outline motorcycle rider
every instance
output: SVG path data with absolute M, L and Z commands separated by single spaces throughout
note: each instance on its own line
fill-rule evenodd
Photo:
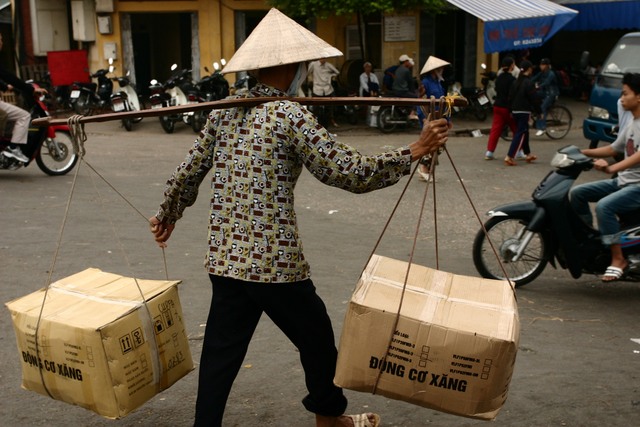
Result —
M 611 145 L 590 149 L 583 149 L 582 154 L 598 159 L 594 161 L 594 168 L 608 174 L 617 174 L 617 176 L 607 179 L 588 183 L 574 187 L 570 194 L 571 205 L 578 215 L 589 224 L 592 224 L 592 215 L 588 203 L 597 202 L 595 211 L 603 245 L 609 245 L 611 250 L 611 262 L 601 279 L 605 282 L 611 282 L 621 279 L 629 263 L 624 257 L 619 238 L 620 226 L 616 215 L 622 214 L 640 209 L 640 73 L 626 73 L 622 80 L 621 105 L 633 115 L 633 121 L 621 129 L 615 141 Z M 613 157 L 618 154 L 624 154 L 623 160 L 611 164 L 604 158 Z
M 416 87 L 412 73 L 412 69 L 414 62 L 412 58 L 405 54 L 402 54 L 399 58 L 400 65 L 395 73 L 395 78 L 392 85 L 393 95 L 397 97 L 410 98 L 418 98 Z M 415 109 L 412 109 L 409 115 L 409 120 L 419 120 Z
M 13 158 L 23 163 L 29 163 L 29 158 L 20 150 L 20 145 L 25 145 L 27 142 L 28 132 L 31 116 L 29 112 L 9 103 L 0 100 L 0 109 L 5 112 L 9 121 L 15 122 L 11 138 L 11 144 L 1 153 L 6 157 Z M 9 71 L 5 69 L 0 65 L 0 90 L 5 91 L 10 91 L 15 88 L 19 90 L 25 98 L 25 101 L 30 104 L 34 94 L 47 94 L 46 90 L 42 88 L 35 89 L 33 86 L 25 82 Z M 2 50 L 3 44 L 2 34 L 0 34 L 0 50 Z

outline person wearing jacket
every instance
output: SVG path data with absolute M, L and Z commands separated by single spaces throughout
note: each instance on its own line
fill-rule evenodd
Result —
M 543 135 L 546 129 L 546 122 L 548 110 L 555 101 L 559 94 L 558 84 L 556 74 L 551 68 L 550 60 L 547 58 L 543 58 L 540 62 L 540 73 L 533 77 L 532 80 L 542 97 L 542 101 L 540 107 L 541 114 L 536 122 L 536 127 L 537 129 L 536 136 L 540 136 Z
M 532 67 L 531 61 L 523 60 L 520 66 L 521 70 L 517 79 L 513 82 L 509 91 L 509 99 L 511 112 L 516 125 L 516 129 L 507 155 L 504 160 L 505 165 L 510 166 L 516 166 L 515 156 L 521 149 L 525 155 L 525 159 L 529 164 L 538 158 L 531 153 L 529 142 L 529 121 L 536 102 L 536 91 L 535 84 L 531 81 Z
M 512 57 L 506 56 L 501 63 L 501 69 L 495 81 L 496 95 L 493 106 L 493 119 L 488 141 L 485 156 L 485 160 L 493 160 L 495 151 L 500 137 L 506 125 L 511 129 L 513 135 L 516 131 L 516 127 L 509 108 L 509 93 L 511 86 L 516 79 L 512 73 L 515 63 Z

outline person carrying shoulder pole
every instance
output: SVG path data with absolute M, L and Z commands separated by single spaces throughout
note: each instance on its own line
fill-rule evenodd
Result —
M 212 288 L 212 300 L 205 331 L 200 365 L 194 426 L 220 427 L 229 393 L 242 364 L 252 336 L 262 314 L 266 313 L 298 349 L 308 392 L 301 402 L 315 417 L 316 427 L 377 427 L 381 418 L 373 413 L 346 415 L 347 398 L 333 382 L 338 357 L 331 321 L 310 277 L 310 269 L 303 252 L 294 209 L 294 189 L 303 167 L 324 184 L 356 193 L 364 193 L 393 185 L 410 172 L 411 163 L 436 150 L 448 140 L 447 120 L 441 119 L 426 123 L 417 139 L 407 145 L 375 155 L 365 155 L 335 139 L 305 107 L 286 98 L 296 94 L 306 78 L 306 61 L 341 56 L 341 52 L 275 9 L 271 9 L 223 69 L 223 73 L 250 71 L 256 75 L 259 84 L 236 97 L 250 98 L 278 96 L 283 100 L 262 103 L 254 107 L 237 107 L 212 111 L 203 130 L 184 160 L 167 182 L 163 200 L 156 214 L 149 219 L 151 232 L 159 246 L 165 246 L 184 210 L 195 202 L 200 184 L 210 170 L 212 180 L 209 219 L 207 269 Z M 288 386 L 284 375 L 289 366 L 282 366 L 282 387 Z

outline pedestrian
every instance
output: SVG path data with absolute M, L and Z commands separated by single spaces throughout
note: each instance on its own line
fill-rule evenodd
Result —
M 200 184 L 210 170 L 212 179 L 208 237 L 209 247 L 206 265 L 212 285 L 212 297 L 201 357 L 194 426 L 220 427 L 222 422 L 225 405 L 233 383 L 241 366 L 253 333 L 264 311 L 298 349 L 308 392 L 302 401 L 305 408 L 316 415 L 316 427 L 379 426 L 379 416 L 374 414 L 343 415 L 348 403 L 342 390 L 333 383 L 337 358 L 333 329 L 324 303 L 316 293 L 302 248 L 294 208 L 294 188 L 303 166 L 322 183 L 352 192 L 362 193 L 393 185 L 410 172 L 411 163 L 437 149 L 447 141 L 447 124 L 444 118 L 427 123 L 414 143 L 376 155 L 365 155 L 333 138 L 306 108 L 285 98 L 295 93 L 304 80 L 307 61 L 342 56 L 341 52 L 275 9 L 271 9 L 237 51 L 222 71 L 226 73 L 254 70 L 259 84 L 235 98 L 283 97 L 279 101 L 264 102 L 255 106 L 213 110 L 194 145 L 167 183 L 163 201 L 156 215 L 150 218 L 151 231 L 160 246 L 165 246 L 185 208 L 195 202 Z
M 14 123 L 10 144 L 0 153 L 6 157 L 13 158 L 22 163 L 28 163 L 30 160 L 21 148 L 27 144 L 28 132 L 31 116 L 29 112 L 10 103 L 0 100 L 0 109 L 6 113 L 7 120 Z M 5 91 L 19 90 L 25 98 L 26 103 L 32 103 L 34 94 L 44 94 L 48 92 L 42 88 L 36 88 L 20 79 L 13 73 L 1 67 L 0 68 L 0 90 Z M 2 50 L 3 44 L 2 34 L 0 34 L 0 50 Z
M 540 62 L 540 72 L 532 78 L 532 82 L 536 85 L 538 96 L 541 100 L 540 113 L 536 122 L 536 136 L 540 136 L 544 134 L 546 130 L 546 122 L 548 111 L 555 101 L 559 94 L 559 89 L 556 74 L 551 67 L 550 59 L 544 57 Z
M 450 63 L 434 56 L 429 56 L 420 72 L 421 76 L 421 96 L 429 98 L 433 97 L 439 99 L 446 96 L 447 92 L 443 84 L 444 80 L 443 73 L 446 66 L 450 65 Z M 430 178 L 429 172 L 432 160 L 431 156 L 426 156 L 420 160 L 418 172 L 421 179 L 428 182 Z M 419 109 L 418 116 L 421 121 L 425 119 L 424 114 Z
M 329 97 L 334 96 L 333 78 L 339 75 L 339 71 L 332 64 L 327 62 L 325 57 L 310 63 L 308 69 L 308 75 L 312 80 L 312 94 L 316 97 Z M 329 123 L 334 127 L 338 127 L 338 126 L 334 118 L 334 109 L 331 107 L 326 107 Z
M 581 150 L 583 154 L 597 159 L 594 163 L 594 168 L 610 175 L 617 174 L 617 176 L 576 186 L 570 193 L 571 204 L 576 213 L 588 224 L 592 227 L 593 221 L 589 202 L 597 202 L 595 210 L 597 221 L 603 244 L 611 247 L 611 262 L 601 280 L 605 282 L 611 282 L 622 278 L 629 264 L 623 254 L 620 242 L 618 215 L 634 211 L 640 209 L 640 74 L 628 73 L 623 76 L 621 102 L 624 109 L 632 114 L 632 121 L 623 127 L 612 144 L 597 148 Z M 624 159 L 611 164 L 605 159 L 619 154 L 624 154 Z
M 393 95 L 397 97 L 408 98 L 418 98 L 418 93 L 414 78 L 412 74 L 412 70 L 414 63 L 413 59 L 404 53 L 399 58 L 400 65 L 395 72 L 395 77 L 392 85 Z M 412 108 L 409 115 L 409 120 L 419 120 L 419 119 L 414 108 Z
M 512 57 L 506 55 L 501 62 L 501 71 L 498 75 L 495 82 L 496 96 L 493 105 L 493 119 L 488 141 L 485 156 L 485 160 L 493 160 L 495 151 L 500 137 L 503 133 L 506 126 L 508 126 L 513 136 L 516 131 L 516 126 L 509 107 L 509 91 L 513 83 L 516 79 L 512 73 L 515 63 Z
M 506 166 L 516 166 L 515 157 L 519 150 L 522 150 L 525 156 L 525 160 L 530 163 L 536 160 L 538 157 L 531 153 L 529 142 L 529 122 L 531 114 L 537 101 L 535 85 L 531 82 L 532 66 L 531 62 L 525 60 L 521 62 L 519 76 L 512 84 L 509 91 L 509 100 L 511 112 L 516 125 L 516 129 L 507 155 L 504 160 Z
M 363 72 L 360 76 L 359 79 L 360 84 L 359 89 L 359 95 L 362 97 L 375 97 L 379 96 L 380 92 L 380 86 L 379 81 L 377 77 L 373 72 L 373 68 L 371 62 L 366 61 L 363 65 Z

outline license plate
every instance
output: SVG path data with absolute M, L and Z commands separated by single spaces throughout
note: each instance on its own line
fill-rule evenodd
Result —
M 163 108 L 163 105 L 161 104 L 152 104 L 151 107 L 151 109 L 159 109 Z
M 78 90 L 72 90 L 70 96 L 72 98 L 78 98 L 80 95 L 80 91 Z
M 122 101 L 113 103 L 112 108 L 114 112 L 120 112 L 125 110 L 125 106 L 124 102 L 120 102 Z
M 484 105 L 490 102 L 487 96 L 485 95 L 481 95 L 478 99 L 480 105 Z

